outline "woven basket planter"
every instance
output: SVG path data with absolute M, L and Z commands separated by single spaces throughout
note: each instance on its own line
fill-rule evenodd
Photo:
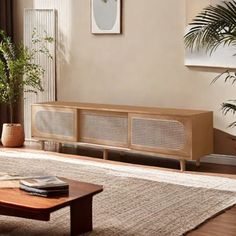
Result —
M 8 147 L 18 147 L 23 145 L 24 143 L 24 132 L 22 127 L 21 124 L 14 124 L 7 123 L 3 124 L 3 125 L 1 141 L 3 145 L 3 146 Z

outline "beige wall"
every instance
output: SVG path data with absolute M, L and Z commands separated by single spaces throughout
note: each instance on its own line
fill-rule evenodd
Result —
M 122 104 L 167 107 L 214 110 L 214 127 L 235 134 L 236 130 L 226 128 L 232 117 L 223 117 L 219 105 L 226 100 L 235 98 L 235 88 L 230 85 L 220 81 L 211 86 L 210 83 L 220 70 L 199 68 L 195 69 L 184 66 L 184 49 L 183 40 L 186 18 L 185 10 L 186 6 L 184 0 L 150 0 L 146 1 L 140 0 L 123 0 L 123 8 L 122 23 L 123 33 L 119 35 L 93 35 L 90 31 L 90 0 L 15 0 L 16 24 L 17 37 L 22 38 L 22 7 L 47 8 L 54 8 L 58 10 L 58 58 L 57 69 L 58 99 L 63 100 L 101 103 Z M 195 6 L 203 5 L 200 0 L 193 0 L 200 3 Z

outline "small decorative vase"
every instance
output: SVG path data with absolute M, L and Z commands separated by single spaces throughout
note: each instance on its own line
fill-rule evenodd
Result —
M 18 147 L 23 145 L 24 143 L 24 132 L 22 127 L 21 124 L 16 124 L 7 123 L 3 124 L 3 125 L 1 141 L 3 145 L 3 146 L 8 147 Z

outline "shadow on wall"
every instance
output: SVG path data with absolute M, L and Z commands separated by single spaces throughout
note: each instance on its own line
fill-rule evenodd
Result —
M 215 129 L 214 130 L 214 153 L 216 154 L 231 155 L 235 155 L 236 157 L 236 136 L 234 136 L 221 130 Z

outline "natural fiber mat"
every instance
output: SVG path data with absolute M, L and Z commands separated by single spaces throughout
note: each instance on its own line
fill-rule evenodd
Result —
M 236 181 L 230 179 L 217 177 L 196 175 L 158 170 L 150 170 L 137 167 L 128 167 L 119 165 L 105 164 L 96 162 L 63 157 L 63 155 L 52 154 L 48 155 L 41 152 L 37 153 L 6 151 L 0 150 L 0 172 L 5 172 L 23 175 L 34 175 L 45 174 L 56 175 L 78 180 L 99 184 L 104 186 L 104 191 L 94 197 L 93 208 L 94 230 L 86 235 L 98 236 L 173 236 L 182 235 L 198 226 L 208 219 L 227 208 L 236 204 Z M 48 222 L 37 221 L 5 216 L 0 216 L 0 235 L 15 235 L 20 236 L 33 235 L 38 236 L 69 235 L 70 230 L 69 221 L 69 208 L 65 208 L 52 214 L 51 220 Z

